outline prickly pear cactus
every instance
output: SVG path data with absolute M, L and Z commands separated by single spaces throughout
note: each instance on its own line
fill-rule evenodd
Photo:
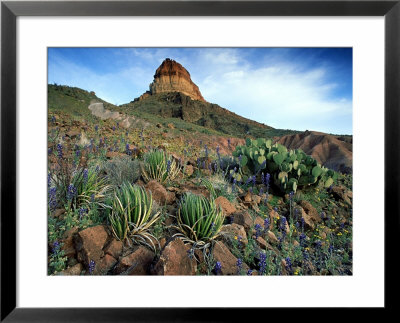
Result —
M 321 183 L 326 187 L 330 187 L 336 180 L 338 176 L 337 173 L 320 165 L 314 158 L 305 154 L 301 149 L 289 150 L 284 146 L 278 143 L 272 144 L 272 140 L 263 138 L 253 139 L 247 138 L 245 146 L 237 146 L 233 154 L 239 161 L 240 169 L 230 176 L 238 181 L 245 181 L 249 178 L 255 176 L 260 183 L 262 176 L 258 176 L 261 172 L 270 173 L 274 180 L 274 184 L 284 193 L 290 192 L 309 185 L 317 185 Z

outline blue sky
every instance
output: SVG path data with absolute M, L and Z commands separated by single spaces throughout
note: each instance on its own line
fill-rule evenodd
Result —
M 78 87 L 90 91 L 95 91 L 97 96 L 113 104 L 128 103 L 146 91 L 153 79 L 154 72 L 164 59 L 168 57 L 182 64 L 189 72 L 193 81 L 198 85 L 204 98 L 211 103 L 215 103 L 240 115 L 277 128 L 301 130 L 312 130 L 338 134 L 352 134 L 352 48 L 347 48 L 48 48 L 48 82 Z

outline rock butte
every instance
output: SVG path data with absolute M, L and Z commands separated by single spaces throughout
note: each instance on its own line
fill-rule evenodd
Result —
M 166 58 L 162 63 L 157 69 L 155 73 L 153 82 L 150 85 L 150 90 L 146 92 L 138 98 L 139 101 L 148 97 L 152 95 L 160 93 L 173 92 L 179 92 L 184 94 L 190 97 L 191 99 L 206 102 L 201 93 L 198 87 L 191 79 L 189 72 L 180 64 L 172 59 Z

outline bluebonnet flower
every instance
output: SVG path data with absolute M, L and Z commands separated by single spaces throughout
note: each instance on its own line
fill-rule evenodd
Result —
M 202 166 L 203 170 L 204 169 L 206 168 L 205 163 L 205 161 L 203 161 Z
M 117 121 L 116 125 L 118 129 L 119 127 L 119 123 Z
M 285 266 L 289 273 L 293 272 L 292 271 L 292 263 L 290 257 L 288 257 L 285 259 L 286 265 L 287 266 Z
M 214 172 L 216 173 L 218 169 L 217 163 L 215 163 L 214 166 Z
M 49 148 L 48 149 L 48 155 L 51 155 L 53 151 L 53 148 L 51 147 Z
M 116 129 L 115 125 L 114 127 L 113 125 L 112 130 L 115 131 Z
M 54 124 L 56 121 L 56 119 L 54 115 L 53 115 L 51 119 L 51 122 Z
M 103 139 L 101 137 L 99 140 L 99 145 L 100 147 L 103 143 Z
M 200 140 L 200 146 L 202 146 L 202 140 Z
M 230 148 L 231 140 L 232 139 L 228 138 L 227 142 L 228 144 L 229 149 Z
M 88 169 L 84 169 L 83 174 L 83 179 L 84 183 L 87 183 L 88 179 Z
M 240 164 L 241 164 L 242 156 L 243 155 L 239 155 L 238 159 L 239 163 Z
M 259 259 L 259 271 L 260 275 L 261 275 L 265 274 L 266 270 L 266 254 L 262 252 L 260 252 Z
M 322 211 L 320 215 L 322 220 L 326 219 L 325 218 L 325 212 Z
M 199 169 L 201 164 L 200 158 L 197 158 L 197 165 Z
M 171 160 L 168 160 L 167 163 L 167 170 L 166 170 L 168 174 L 170 172 L 171 166 Z
M 86 208 L 82 208 L 84 207 L 81 208 L 78 210 L 79 214 L 79 219 L 82 219 L 83 215 L 87 213 L 88 211 L 88 209 Z
M 282 216 L 280 220 L 280 229 L 281 231 L 286 233 L 286 225 L 287 221 L 286 217 Z
M 96 126 L 94 127 L 96 132 L 98 131 L 98 125 L 94 125 Z
M 315 247 L 318 248 L 318 249 L 322 247 L 322 244 L 320 240 L 316 240 L 318 241 L 315 241 Z
M 58 241 L 56 240 L 53 244 L 52 249 L 52 253 L 55 254 L 58 252 L 59 252 L 60 248 L 60 245 Z
M 292 190 L 289 194 L 289 199 L 291 203 L 293 201 L 294 193 Z
M 72 184 L 71 183 L 68 187 L 67 194 L 67 198 L 70 202 L 76 195 L 77 191 L 76 187 Z
M 261 195 L 265 192 L 263 192 L 263 188 L 261 187 L 259 191 L 259 195 Z
M 239 257 L 237 260 L 236 267 L 237 265 L 237 273 L 239 276 L 242 268 L 242 261 Z
M 208 148 L 206 144 L 205 147 L 205 157 L 208 158 Z
M 253 270 L 250 269 L 247 271 L 247 275 L 250 276 L 252 275 Z
M 256 176 L 254 175 L 252 177 L 252 181 L 254 187 L 256 184 Z
M 262 229 L 261 225 L 257 223 L 255 226 L 256 235 L 256 239 L 260 236 L 261 236 L 262 233 Z
M 90 260 L 89 265 L 89 274 L 92 274 L 95 268 L 95 262 L 94 260 Z
M 220 262 L 218 260 L 215 265 L 215 269 L 214 267 L 216 275 L 223 273 L 221 271 L 222 267 Z
M 251 193 L 253 193 L 253 188 L 251 186 L 249 189 L 250 194 Z
M 328 250 L 329 253 L 332 253 L 334 249 L 334 246 L 331 244 L 330 243 Z
M 91 194 L 91 203 L 94 203 L 95 199 L 95 194 L 93 194 L 95 193 Z
M 268 172 L 265 176 L 265 184 L 267 188 L 267 194 L 269 190 L 270 177 L 270 175 Z
M 57 206 L 56 191 L 56 187 L 53 187 L 49 189 L 49 193 L 48 201 L 50 210 L 54 210 Z
M 212 166 L 210 162 L 208 165 L 209 172 L 210 171 L 212 171 Z
M 252 181 L 252 177 L 250 177 L 246 180 L 245 185 L 251 184 L 249 183 Z
M 49 189 L 51 185 L 51 174 L 49 171 L 47 180 L 48 186 Z
M 219 144 L 216 148 L 216 152 L 219 157 L 219 155 L 220 149 Z
M 58 156 L 61 160 L 63 157 L 63 148 L 61 144 L 57 144 L 57 148 Z
M 299 237 L 300 246 L 303 247 L 307 246 L 306 245 L 306 236 L 303 232 Z
M 81 152 L 79 149 L 75 151 L 76 158 L 77 157 L 79 157 L 81 153 Z
M 267 232 L 269 229 L 270 225 L 270 221 L 268 217 L 264 220 L 264 232 Z

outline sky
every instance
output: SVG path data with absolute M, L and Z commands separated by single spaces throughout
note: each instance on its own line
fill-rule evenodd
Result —
M 48 83 L 72 86 L 95 92 L 99 98 L 117 105 L 130 102 L 148 90 L 156 70 L 165 58 L 171 58 L 183 65 L 189 71 L 192 80 L 199 88 L 206 101 L 217 104 L 244 117 L 266 124 L 275 128 L 299 130 L 311 130 L 337 134 L 352 134 L 352 48 L 347 48 L 48 48 Z

